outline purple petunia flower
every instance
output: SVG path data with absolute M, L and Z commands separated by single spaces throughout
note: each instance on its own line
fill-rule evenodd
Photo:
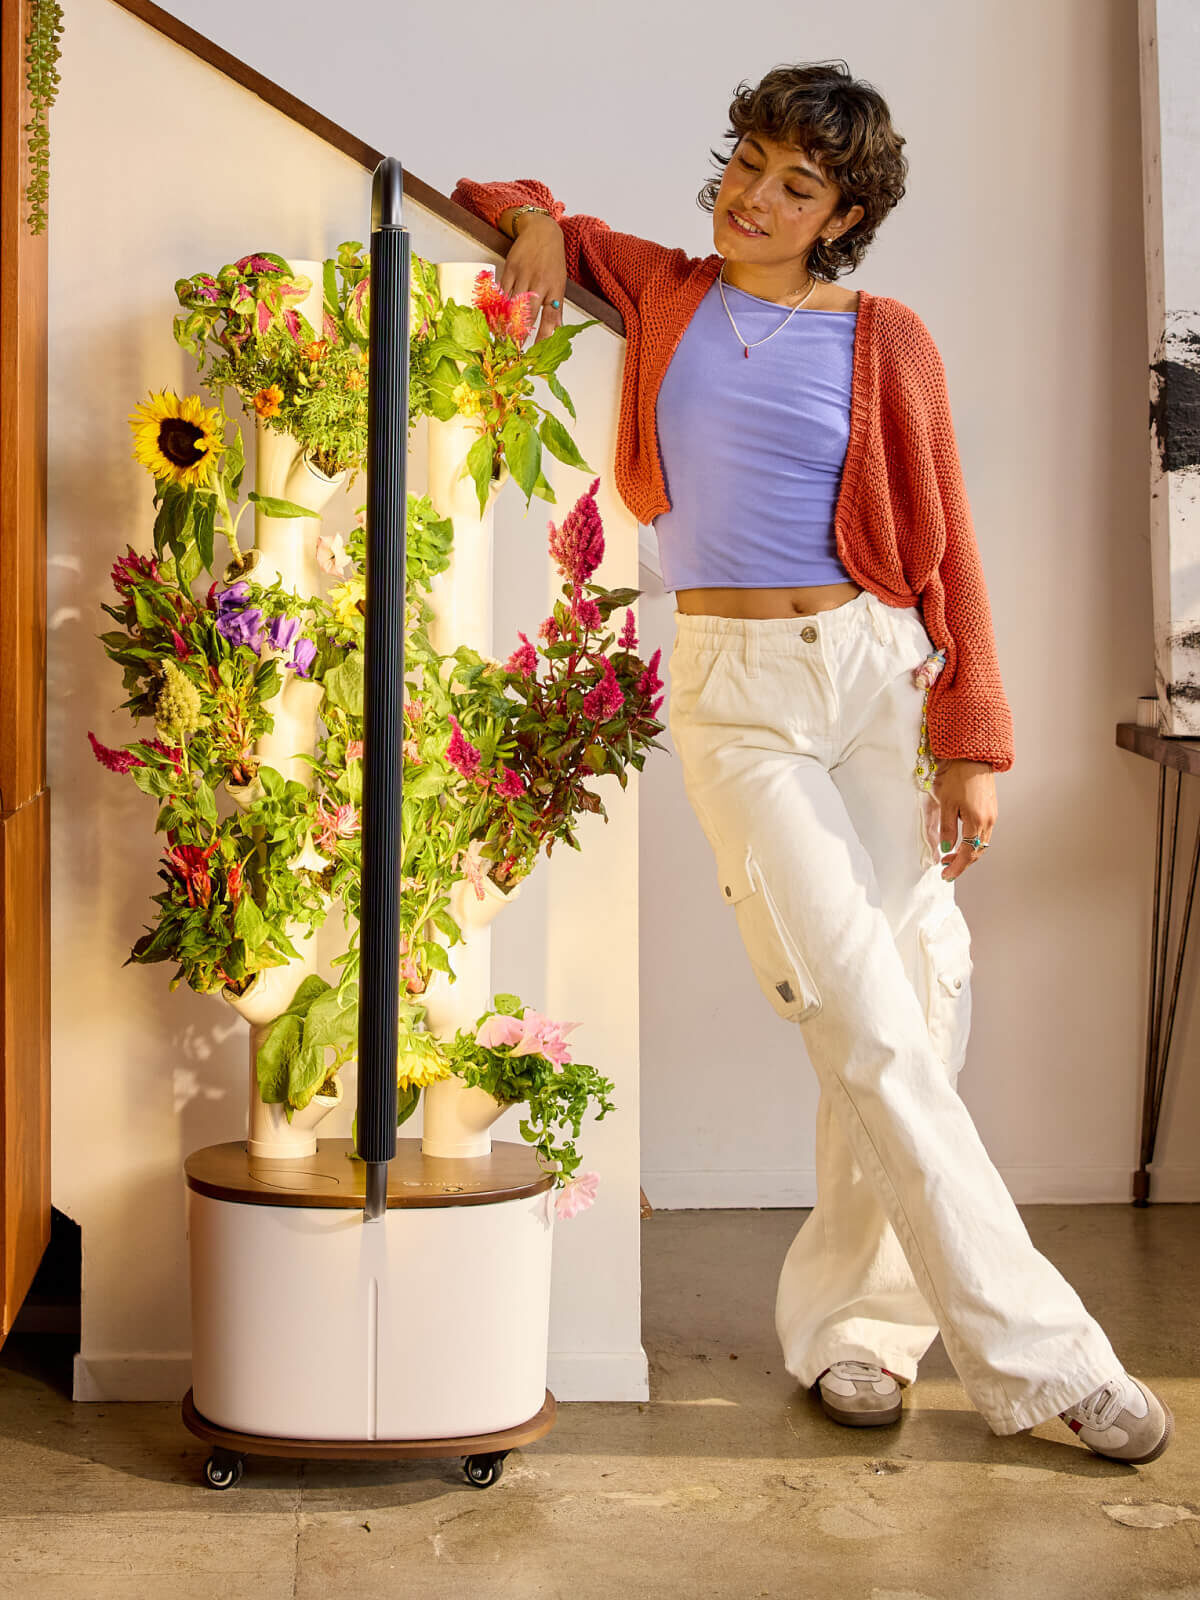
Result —
M 268 641 L 273 648 L 283 651 L 288 648 L 300 627 L 299 619 L 278 615 L 272 618 L 268 630 Z
M 316 645 L 310 640 L 301 636 L 296 643 L 292 658 L 289 664 L 294 667 L 300 676 L 309 677 L 316 654 Z
M 246 645 L 257 654 L 261 652 L 261 631 L 263 618 L 261 609 L 257 607 L 218 615 L 217 628 L 233 645 Z

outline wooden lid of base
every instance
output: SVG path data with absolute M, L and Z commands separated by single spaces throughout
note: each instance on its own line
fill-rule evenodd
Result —
M 353 1141 L 348 1138 L 319 1139 L 316 1155 L 301 1158 L 271 1159 L 249 1156 L 244 1140 L 220 1144 L 194 1151 L 185 1161 L 186 1183 L 195 1192 L 226 1202 L 278 1206 L 362 1209 L 365 1198 L 365 1162 L 352 1157 Z M 397 1154 L 388 1167 L 388 1208 L 488 1204 L 534 1195 L 553 1186 L 554 1173 L 542 1170 L 533 1147 L 511 1141 L 494 1141 L 490 1155 L 467 1158 L 430 1157 L 422 1153 L 420 1138 L 398 1138 Z

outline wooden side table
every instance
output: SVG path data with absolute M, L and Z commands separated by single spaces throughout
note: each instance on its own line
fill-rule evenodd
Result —
M 1116 745 L 1159 763 L 1159 777 L 1151 951 L 1139 1164 L 1132 1181 L 1132 1204 L 1145 1207 L 1150 1200 L 1150 1175 L 1168 1063 L 1179 984 L 1187 942 L 1200 853 L 1200 823 L 1198 819 L 1187 882 L 1185 903 L 1176 936 L 1176 951 L 1169 996 L 1165 992 L 1174 890 L 1180 792 L 1183 774 L 1200 775 L 1200 740 L 1166 737 L 1135 723 L 1121 722 L 1116 725 Z M 1163 851 L 1168 767 L 1175 771 L 1170 820 L 1170 838 L 1164 872 Z

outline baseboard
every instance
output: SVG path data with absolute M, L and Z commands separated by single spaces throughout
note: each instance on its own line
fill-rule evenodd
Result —
M 816 1201 L 816 1181 L 813 1169 L 743 1170 L 708 1171 L 644 1171 L 640 1182 L 654 1210 L 687 1209 L 810 1208 Z M 1018 1204 L 1070 1204 L 1128 1202 L 1131 1198 L 1132 1167 L 1028 1167 L 1000 1167 L 1001 1178 Z M 1151 1169 L 1151 1193 L 1153 1202 L 1200 1203 L 1200 1167 L 1171 1166 Z
M 191 1355 L 145 1355 L 126 1357 L 85 1357 L 77 1353 L 74 1363 L 73 1400 L 80 1402 L 117 1402 L 128 1401 L 179 1402 L 191 1385 Z M 558 1401 L 641 1401 L 649 1398 L 648 1360 L 641 1346 L 632 1351 L 549 1354 L 547 1385 Z
M 77 1352 L 74 1363 L 73 1400 L 78 1402 L 127 1401 L 180 1402 L 191 1384 L 191 1354 L 148 1354 L 132 1356 L 86 1357 Z
M 644 1401 L 649 1398 L 648 1359 L 640 1344 L 634 1351 L 562 1353 L 549 1352 L 547 1386 L 559 1401 Z

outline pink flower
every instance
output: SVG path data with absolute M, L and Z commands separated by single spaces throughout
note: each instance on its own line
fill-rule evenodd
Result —
M 536 647 L 531 644 L 525 633 L 519 631 L 518 636 L 524 643 L 513 651 L 505 663 L 505 670 L 511 673 L 519 673 L 525 676 L 531 676 L 537 671 L 538 657 Z
M 323 795 L 317 805 L 317 819 L 320 827 L 315 839 L 319 849 L 331 850 L 339 838 L 351 837 L 359 831 L 360 821 L 356 807 L 351 802 L 328 809 Z
M 341 576 L 352 563 L 352 559 L 346 549 L 340 532 L 331 537 L 321 533 L 316 542 L 316 558 L 319 566 L 327 573 Z
M 421 977 L 419 965 L 415 957 L 408 956 L 401 962 L 400 971 L 407 988 L 411 992 L 422 992 L 424 987 Z
M 124 773 L 137 766 L 146 766 L 145 762 L 131 752 L 104 746 L 90 730 L 88 736 L 97 760 L 110 771 Z
M 625 623 L 617 643 L 624 649 L 630 651 L 636 650 L 638 642 L 634 613 L 632 609 L 627 609 Z
M 463 777 L 474 777 L 479 766 L 480 752 L 465 739 L 457 719 L 452 714 L 449 719 L 453 731 L 446 753 L 447 759 Z
M 176 656 L 179 660 L 186 660 L 191 653 L 191 648 L 175 628 L 171 628 L 172 643 Z
M 609 720 L 620 708 L 624 702 L 624 694 L 617 682 L 611 660 L 605 658 L 604 677 L 583 697 L 582 708 L 586 715 L 600 721 Z
M 657 677 L 657 669 L 661 659 L 661 646 L 654 653 L 644 671 L 637 680 L 637 690 L 644 695 L 654 695 L 662 686 L 662 680 Z
M 599 1174 L 593 1170 L 573 1176 L 558 1190 L 555 1200 L 555 1208 L 556 1216 L 565 1219 L 569 1219 L 590 1207 L 595 1201 L 599 1180 Z
M 459 861 L 464 875 L 473 887 L 477 899 L 481 900 L 485 898 L 485 893 L 482 870 L 480 862 L 476 855 L 469 850 L 460 852 Z
M 511 1047 L 510 1055 L 541 1054 L 558 1066 L 570 1059 L 565 1035 L 579 1026 L 579 1022 L 557 1023 L 543 1014 L 531 1011 L 522 1018 L 496 1013 L 486 1018 L 477 1031 L 474 1042 L 485 1048 Z
M 502 777 L 493 789 L 495 793 L 504 798 L 514 798 L 526 792 L 526 785 L 521 775 L 513 769 L 504 769 Z
M 364 742 L 361 740 L 349 740 L 346 746 L 346 760 L 362 759 L 364 750 Z
M 558 620 L 551 614 L 541 624 L 538 631 L 540 637 L 545 639 L 552 644 L 558 641 L 560 633 Z
M 477 1031 L 474 1042 L 484 1048 L 491 1049 L 516 1043 L 524 1035 L 524 1025 L 519 1018 L 500 1013 L 495 1013 L 486 1018 Z
M 560 530 L 550 523 L 549 549 L 560 573 L 576 583 L 586 582 L 599 565 L 604 553 L 604 538 L 601 520 L 594 496 L 600 481 L 598 476 L 564 519 Z
M 575 616 L 585 629 L 598 630 L 603 626 L 603 619 L 599 606 L 594 600 L 585 598 L 577 600 L 574 609 Z
M 140 578 L 158 582 L 160 576 L 156 557 L 146 558 L 136 554 L 131 546 L 127 546 L 127 554 L 118 558 L 112 566 L 111 579 L 119 594 L 126 598 L 132 584 Z
M 402 745 L 403 759 L 410 764 L 420 764 L 420 753 L 418 741 L 412 737 L 404 739 Z

